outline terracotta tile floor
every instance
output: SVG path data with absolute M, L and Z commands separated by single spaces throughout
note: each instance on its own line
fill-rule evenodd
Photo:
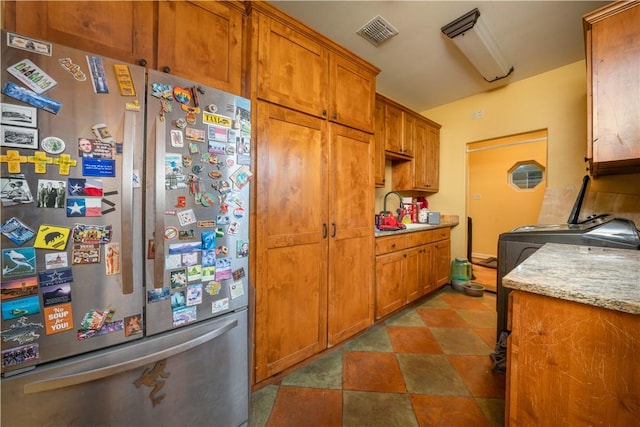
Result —
M 480 298 L 466 296 L 446 286 L 375 326 L 313 362 L 287 375 L 278 384 L 266 386 L 252 394 L 249 427 L 408 427 L 415 426 L 488 427 L 504 425 L 504 406 L 505 376 L 491 372 L 492 362 L 489 356 L 495 345 L 495 294 L 487 292 Z

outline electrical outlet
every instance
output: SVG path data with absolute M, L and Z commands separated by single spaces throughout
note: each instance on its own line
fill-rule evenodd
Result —
M 484 111 L 482 110 L 476 110 L 471 113 L 471 118 L 474 120 L 483 118 L 484 114 Z

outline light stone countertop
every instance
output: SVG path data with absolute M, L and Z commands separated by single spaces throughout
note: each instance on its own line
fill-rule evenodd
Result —
M 405 224 L 407 228 L 402 230 L 386 231 L 380 231 L 374 227 L 375 233 L 375 237 L 389 236 L 406 233 L 429 230 L 448 227 L 453 227 L 459 225 L 459 217 L 456 215 L 441 215 L 441 219 L 439 224 Z
M 620 249 L 574 245 L 547 243 L 504 277 L 502 282 L 505 287 L 576 302 L 634 314 L 640 314 L 640 250 Z

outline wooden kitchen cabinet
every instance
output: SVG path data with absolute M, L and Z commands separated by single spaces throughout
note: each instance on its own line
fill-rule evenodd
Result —
M 242 94 L 242 51 L 244 7 L 241 2 L 175 1 L 160 0 L 156 1 L 89 1 L 7 2 L 9 15 L 4 17 L 7 29 L 37 38 L 136 64 L 163 71 L 232 93 Z
M 255 208 L 261 214 L 256 216 L 256 240 L 255 341 L 255 381 L 259 382 L 325 349 L 327 341 L 327 311 L 328 187 L 323 179 L 327 172 L 327 156 L 326 121 L 258 100 L 256 107 L 259 126 L 257 137 L 261 143 L 257 145 L 257 162 L 260 166 L 259 179 L 255 180 L 257 197 Z
M 373 237 L 373 135 L 331 123 L 325 120 L 262 101 L 257 101 L 257 114 L 259 123 L 257 157 L 260 172 L 256 184 L 256 211 L 261 213 L 256 219 L 256 266 L 255 381 L 259 382 L 361 331 L 373 323 L 373 275 L 374 266 Z
M 242 64 L 244 7 L 238 2 L 206 1 L 179 1 L 159 0 L 158 5 L 158 24 L 156 69 L 166 72 L 235 94 L 242 95 L 243 68 Z
M 404 122 L 405 116 L 402 107 L 389 99 L 378 95 L 378 101 L 383 103 L 385 111 L 384 131 L 385 153 L 386 156 L 392 158 L 409 159 L 413 154 L 413 138 L 404 138 Z
M 376 250 L 376 308 L 375 315 L 376 319 L 381 319 L 409 303 L 439 288 L 449 281 L 450 242 L 449 238 L 450 230 L 446 227 L 433 230 L 404 233 L 376 238 L 375 246 Z M 447 271 L 444 273 L 443 264 L 447 262 Z
M 151 67 L 155 67 L 154 57 L 155 39 L 155 22 L 157 17 L 154 2 L 122 1 L 106 1 L 102 2 L 88 1 L 59 2 L 47 1 L 5 1 L 4 29 L 47 41 L 61 44 L 74 48 L 96 53 L 131 63 L 138 63 L 140 59 L 145 58 Z
M 396 191 L 414 191 L 437 192 L 439 188 L 439 125 L 425 118 L 413 116 L 412 127 L 415 154 L 412 160 L 408 161 L 398 161 L 393 163 L 392 168 L 392 189 Z M 410 123 L 405 120 L 405 124 Z
M 385 111 L 384 104 L 377 101 L 377 95 L 376 98 L 374 120 L 374 139 L 375 143 L 374 174 L 375 187 L 384 187 L 385 183 L 386 168 L 385 147 L 384 122 L 385 118 Z
M 634 173 L 640 172 L 640 1 L 632 2 L 615 2 L 584 16 L 585 38 L 586 42 L 588 109 L 587 154 L 590 164 L 591 176 L 596 177 L 600 175 Z
M 375 78 L 379 70 L 358 58 L 302 24 L 294 21 L 266 3 L 255 2 L 250 4 L 252 19 L 255 23 L 253 32 L 257 37 L 257 58 L 255 65 L 256 96 L 262 99 L 373 134 L 375 93 Z
M 556 426 L 583 426 L 592 425 L 627 426 L 637 425 L 640 418 L 640 354 L 640 316 L 633 314 L 517 290 L 513 290 L 509 295 L 511 330 L 507 347 L 507 384 L 505 404 L 505 425 L 513 427 L 541 425 Z

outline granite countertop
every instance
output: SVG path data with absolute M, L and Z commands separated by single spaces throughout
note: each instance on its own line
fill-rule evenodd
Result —
M 422 231 L 441 228 L 448 227 L 453 227 L 459 225 L 459 217 L 456 215 L 441 215 L 441 219 L 439 224 L 404 224 L 407 228 L 402 230 L 386 231 L 380 231 L 374 227 L 375 233 L 375 237 L 381 237 L 413 232 Z
M 640 250 L 620 249 L 548 243 L 503 277 L 502 282 L 505 287 L 609 309 L 640 315 Z

